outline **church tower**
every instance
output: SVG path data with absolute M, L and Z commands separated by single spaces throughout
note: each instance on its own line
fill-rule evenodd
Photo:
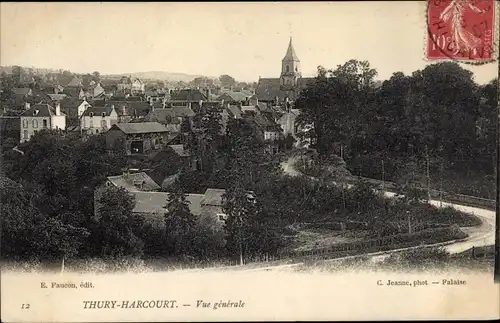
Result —
M 287 91 L 291 91 L 295 89 L 297 85 L 297 81 L 300 77 L 301 79 L 300 61 L 297 56 L 293 47 L 292 43 L 292 39 L 290 36 L 290 40 L 286 54 L 282 61 L 282 69 L 280 79 L 280 85 L 282 90 Z

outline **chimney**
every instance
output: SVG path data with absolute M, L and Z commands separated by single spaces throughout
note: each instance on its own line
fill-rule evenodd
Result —
M 60 101 L 56 102 L 55 106 L 55 110 L 56 116 L 60 116 L 61 115 L 61 111 L 60 102 L 58 102 Z
M 31 103 L 27 102 L 25 104 L 25 109 L 28 110 L 30 109 L 30 104 Z

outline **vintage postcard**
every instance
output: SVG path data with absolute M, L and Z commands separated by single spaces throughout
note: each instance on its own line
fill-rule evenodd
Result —
M 499 148 L 498 77 L 498 0 L 405 1 L 185 3 L 0 3 L 0 102 L 1 322 L 249 321 L 467 319 L 498 319 L 500 315 L 500 285 L 495 283 L 495 256 L 498 252 L 497 172 Z

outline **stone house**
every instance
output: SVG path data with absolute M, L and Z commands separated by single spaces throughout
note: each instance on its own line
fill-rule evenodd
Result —
M 28 142 L 34 134 L 40 130 L 48 129 L 51 130 L 66 130 L 66 116 L 61 111 L 60 103 L 56 103 L 55 107 L 48 104 L 36 104 L 20 115 L 20 142 Z
M 80 119 L 80 129 L 88 134 L 94 134 L 103 133 L 110 129 L 113 125 L 118 123 L 118 115 L 115 110 L 113 106 L 107 106 L 101 107 L 88 107 L 85 111 Z

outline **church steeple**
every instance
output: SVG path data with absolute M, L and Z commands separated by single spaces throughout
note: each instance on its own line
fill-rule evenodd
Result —
M 294 49 L 292 42 L 292 36 L 290 39 L 287 51 L 282 61 L 282 68 L 280 80 L 280 83 L 282 90 L 292 90 L 297 86 L 297 81 L 301 76 L 300 65 L 300 61 L 297 56 Z
M 292 41 L 292 37 L 290 35 L 290 38 L 288 48 L 285 57 L 283 58 L 284 62 L 285 60 L 290 61 L 295 61 L 300 62 L 300 61 L 297 56 L 293 47 Z

